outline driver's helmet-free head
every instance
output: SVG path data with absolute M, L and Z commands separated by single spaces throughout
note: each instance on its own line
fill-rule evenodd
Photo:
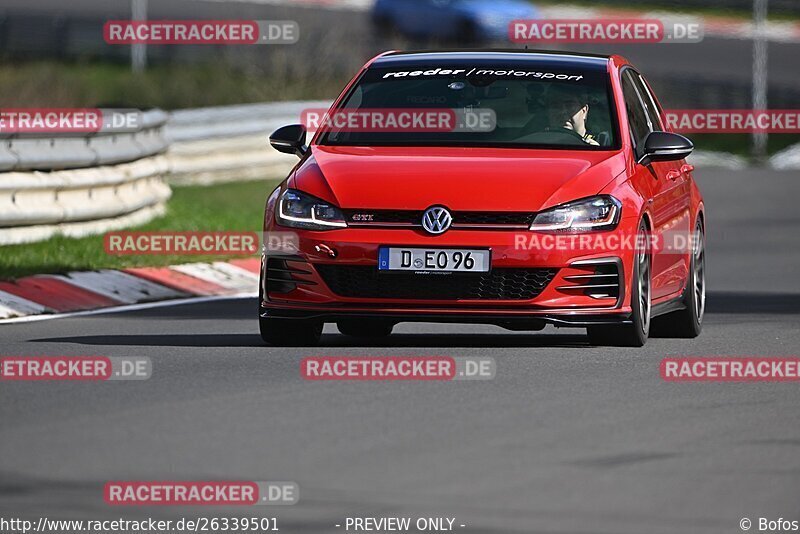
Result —
M 551 126 L 558 126 L 562 125 L 590 102 L 587 92 L 581 87 L 562 84 L 551 84 L 543 94 L 544 106 L 550 119 Z

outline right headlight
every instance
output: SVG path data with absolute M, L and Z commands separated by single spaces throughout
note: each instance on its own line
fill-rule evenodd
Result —
M 328 230 L 347 227 L 344 216 L 339 208 L 327 202 L 301 191 L 287 188 L 279 198 L 276 213 L 276 221 L 283 226 L 313 230 Z
M 529 229 L 536 231 L 587 231 L 608 230 L 616 227 L 619 221 L 621 210 L 621 202 L 612 196 L 602 195 L 560 205 L 537 214 Z

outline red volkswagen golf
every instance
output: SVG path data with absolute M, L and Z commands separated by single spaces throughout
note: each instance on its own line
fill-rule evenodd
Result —
M 702 198 L 686 160 L 694 145 L 667 127 L 664 113 L 646 80 L 623 57 L 524 51 L 437 52 L 384 53 L 367 63 L 334 103 L 308 145 L 305 125 L 286 126 L 271 134 L 273 148 L 300 156 L 300 161 L 267 201 L 264 220 L 265 244 L 277 240 L 293 246 L 266 247 L 262 263 L 259 316 L 262 336 L 270 344 L 305 345 L 318 343 L 324 322 L 335 322 L 342 334 L 367 337 L 388 336 L 396 323 L 407 321 L 485 323 L 516 330 L 540 330 L 546 325 L 586 328 L 592 344 L 642 346 L 651 332 L 691 338 L 700 333 L 705 303 L 704 244 L 705 215 Z

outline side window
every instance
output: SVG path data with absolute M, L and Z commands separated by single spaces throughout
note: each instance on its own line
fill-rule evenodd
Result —
M 648 134 L 652 131 L 650 121 L 646 113 L 638 93 L 633 82 L 630 69 L 623 72 L 621 79 L 624 100 L 634 145 L 637 147 L 641 146 Z
M 645 108 L 646 113 L 654 131 L 663 131 L 663 127 L 658 107 L 647 84 L 639 73 L 629 70 L 635 86 L 639 93 Z

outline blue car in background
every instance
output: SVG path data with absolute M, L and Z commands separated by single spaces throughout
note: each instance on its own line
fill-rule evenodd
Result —
M 509 23 L 517 19 L 534 19 L 539 18 L 538 10 L 526 0 L 376 0 L 372 13 L 373 22 L 380 30 L 388 32 L 395 31 L 412 38 L 453 40 L 461 42 L 473 42 L 503 40 L 508 40 Z

